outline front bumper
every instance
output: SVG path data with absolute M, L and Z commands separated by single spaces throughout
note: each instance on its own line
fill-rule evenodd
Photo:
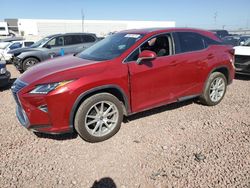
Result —
M 250 75 L 250 56 L 235 55 L 235 65 L 234 63 L 236 70 L 235 68 L 236 72 L 236 73 L 241 74 L 243 74 Z
M 13 85 L 11 89 L 17 106 L 16 109 L 16 115 L 18 120 L 22 126 L 32 131 L 53 134 L 58 134 L 72 132 L 73 128 L 69 126 L 69 122 L 68 117 L 70 115 L 65 115 L 65 111 L 67 103 L 62 103 L 64 106 L 64 108 L 56 105 L 54 102 L 56 100 L 54 95 L 50 96 L 41 96 L 29 94 L 26 90 L 28 85 L 25 83 L 17 79 Z M 65 99 L 61 99 L 61 97 L 56 94 L 56 98 L 61 101 L 65 101 Z M 47 111 L 39 107 L 46 106 L 49 110 Z
M 9 71 L 7 71 L 4 75 L 0 75 L 0 87 L 4 87 L 8 85 L 9 83 L 10 77 L 11 75 Z
M 22 71 L 22 59 L 15 56 L 13 56 L 10 60 L 17 69 L 17 70 Z

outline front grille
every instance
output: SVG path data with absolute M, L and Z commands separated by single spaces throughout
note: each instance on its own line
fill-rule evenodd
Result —
M 28 85 L 26 83 L 21 81 L 22 80 L 17 79 L 14 83 L 11 88 L 13 96 L 17 105 L 16 112 L 17 117 L 19 121 L 24 127 L 28 127 L 29 125 L 29 121 L 25 112 L 23 109 L 18 97 L 18 92 L 26 86 Z
M 18 92 L 27 85 L 26 83 L 21 81 L 22 80 L 17 79 L 13 84 L 11 88 L 12 92 L 14 98 L 16 103 L 17 103 L 18 106 L 22 106 L 21 105 L 18 98 Z
M 236 55 L 235 56 L 235 64 L 237 64 L 250 65 L 250 56 Z

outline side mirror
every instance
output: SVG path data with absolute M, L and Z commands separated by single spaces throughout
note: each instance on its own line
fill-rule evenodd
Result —
M 156 53 L 152 51 L 148 50 L 146 50 L 142 51 L 139 55 L 139 57 L 136 62 L 139 66 L 140 65 L 142 61 L 147 60 L 152 60 L 156 58 Z
M 51 49 L 51 45 L 47 44 L 43 47 L 50 49 Z

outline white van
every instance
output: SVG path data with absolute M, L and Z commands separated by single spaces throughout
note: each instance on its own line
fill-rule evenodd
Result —
M 7 27 L 7 22 L 0 22 L 0 35 L 4 35 L 5 36 L 9 35 L 8 26 Z

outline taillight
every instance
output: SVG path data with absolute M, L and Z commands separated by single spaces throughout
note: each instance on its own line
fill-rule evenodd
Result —
M 233 49 L 229 49 L 228 51 L 231 55 L 233 57 L 230 57 L 230 61 L 233 67 L 235 68 L 234 64 L 235 60 L 235 49 L 231 48 Z

